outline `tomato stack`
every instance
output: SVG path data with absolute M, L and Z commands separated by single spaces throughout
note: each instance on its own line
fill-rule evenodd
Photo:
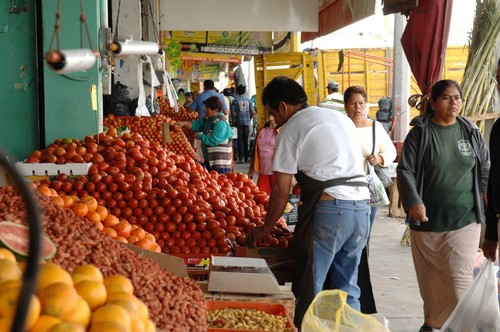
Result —
M 59 142 L 61 147 L 78 149 L 83 146 L 88 154 L 92 155 L 93 164 L 89 169 L 88 176 L 72 177 L 63 175 L 45 182 L 60 195 L 73 195 L 79 197 L 91 196 L 97 200 L 98 204 L 107 208 L 111 214 L 143 229 L 153 235 L 162 252 L 167 253 L 230 253 L 234 242 L 244 246 L 246 234 L 257 225 L 263 225 L 269 198 L 265 192 L 260 191 L 253 181 L 244 173 L 229 173 L 225 175 L 209 172 L 189 156 L 174 153 L 157 142 L 151 142 L 138 133 L 126 133 L 121 136 L 101 135 L 87 136 L 82 141 L 67 143 Z M 267 238 L 257 245 L 264 246 L 289 246 L 293 238 L 285 223 L 281 221 Z M 38 151 L 41 155 L 47 151 Z M 57 146 L 50 146 L 55 150 Z

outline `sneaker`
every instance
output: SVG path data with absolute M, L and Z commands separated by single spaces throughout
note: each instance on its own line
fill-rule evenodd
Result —
M 420 329 L 419 328 L 419 332 L 432 332 L 435 330 L 431 327 L 426 325 L 422 325 Z

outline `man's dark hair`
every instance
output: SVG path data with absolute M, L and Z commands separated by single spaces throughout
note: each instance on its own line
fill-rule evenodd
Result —
M 203 84 L 204 86 L 204 90 L 211 90 L 215 88 L 215 85 L 213 80 L 205 80 Z
M 237 91 L 238 95 L 244 95 L 246 92 L 246 87 L 244 85 L 240 85 L 237 87 Z
M 202 103 L 206 106 L 213 110 L 217 110 L 219 113 L 222 109 L 222 103 L 218 96 L 214 96 L 209 98 L 208 98 Z
M 278 76 L 268 83 L 264 89 L 262 95 L 262 101 L 264 106 L 268 106 L 273 109 L 277 110 L 281 101 L 285 102 L 286 104 L 293 105 L 303 105 L 307 103 L 307 96 L 303 88 L 294 80 L 284 76 Z

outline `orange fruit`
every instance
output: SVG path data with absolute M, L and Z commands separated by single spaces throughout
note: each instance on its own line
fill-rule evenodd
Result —
M 108 214 L 104 220 L 102 222 L 105 227 L 112 227 L 118 224 L 120 221 L 117 217 L 111 214 Z
M 126 300 L 139 301 L 137 297 L 134 295 L 128 292 L 122 291 L 117 291 L 109 294 L 108 295 L 106 304 L 107 303 L 112 303 L 113 301 L 120 300 Z
M 10 280 L 20 280 L 22 277 L 22 271 L 21 269 L 15 261 L 14 262 L 10 259 L 0 259 L 0 283 Z
M 138 237 L 134 235 L 130 235 L 127 240 L 129 242 L 127 243 L 133 244 L 137 242 L 138 241 L 139 241 Z
M 5 259 L 10 261 L 14 263 L 16 262 L 16 258 L 14 254 L 8 249 L 4 248 L 0 248 L 0 259 Z
M 125 238 L 120 236 L 116 236 L 118 237 L 114 238 L 115 240 L 120 242 L 127 243 L 128 243 L 128 240 Z
M 92 311 L 96 309 L 106 303 L 107 295 L 106 288 L 103 283 L 97 281 L 89 280 L 84 280 L 75 285 L 75 288 L 78 293 L 86 302 Z
M 21 286 L 16 288 L 12 288 L 6 291 L 2 290 L 0 294 L 0 317 L 8 317 L 13 318 L 17 307 L 19 294 L 21 290 Z M 39 300 L 36 295 L 31 295 L 30 303 L 28 309 L 25 323 L 27 329 L 34 325 L 40 315 L 41 305 Z
M 123 326 L 129 331 L 131 327 L 131 318 L 127 310 L 120 306 L 115 304 L 107 304 L 102 306 L 92 313 L 91 322 L 91 326 L 106 322 L 113 322 Z
M 134 288 L 132 284 L 131 280 L 124 276 L 120 275 L 116 274 L 118 275 L 112 275 L 104 278 L 104 286 L 105 284 L 107 291 L 108 289 L 108 295 L 115 292 L 120 291 L 122 291 L 129 294 L 133 294 Z
M 59 196 L 57 194 L 54 196 L 50 196 L 51 199 L 53 203 L 54 203 L 59 206 L 64 207 L 64 202 L 63 198 Z
M 14 280 L 8 280 L 0 283 L 0 289 L 3 293 L 4 292 L 11 289 L 19 288 L 22 286 L 23 280 L 21 279 L 16 279 Z
M 90 328 L 89 332 L 100 332 L 104 331 L 109 332 L 128 332 L 129 330 L 124 326 L 123 325 L 113 321 L 106 321 L 100 323 L 92 324 L 91 328 Z
M 79 197 L 75 195 L 68 195 L 69 197 L 73 199 L 73 204 L 78 202 L 79 201 Z
M 63 207 L 66 208 L 71 208 L 71 207 L 75 202 L 73 198 L 70 196 L 66 195 L 62 197 L 64 203 Z
M 138 299 L 137 298 L 137 303 L 139 319 L 141 319 L 143 322 L 145 326 L 147 326 L 147 322 L 149 319 L 149 314 L 148 309 L 145 303 Z
M 66 318 L 66 321 L 79 324 L 86 328 L 89 324 L 91 315 L 91 308 L 82 296 L 79 296 L 78 299 L 77 305 L 71 315 Z
M 102 221 L 101 223 L 100 221 L 93 224 L 101 231 L 103 231 L 104 227 L 104 224 L 103 226 Z
M 147 231 L 144 238 L 149 240 L 153 242 L 154 243 L 156 243 L 156 239 L 153 234 L 152 234 L 148 232 Z
M 98 206 L 97 200 L 92 196 L 87 195 L 80 198 L 79 202 L 87 205 L 88 209 L 89 212 L 96 211 L 96 210 Z
M 13 322 L 13 317 L 0 317 L 0 331 L 4 331 L 7 332 L 11 331 L 11 327 Z
M 45 315 L 40 315 L 38 319 L 32 327 L 27 330 L 27 332 L 46 332 L 53 326 L 61 322 L 61 320 L 57 318 Z
M 42 194 L 46 196 L 52 196 L 52 192 L 51 192 L 49 187 L 46 185 L 42 185 L 38 186 L 37 190 Z
M 37 294 L 51 284 L 60 282 L 65 283 L 73 287 L 73 281 L 71 275 L 66 271 L 58 265 L 53 263 L 46 263 L 44 264 L 40 264 L 39 269 L 39 275 L 37 285 Z
M 101 222 L 100 218 L 101 218 L 99 214 L 95 211 L 89 211 L 87 215 L 84 217 L 88 220 L 93 223 Z
M 155 243 L 149 239 L 145 238 L 143 239 L 138 241 L 133 244 L 137 246 L 138 246 L 145 249 L 150 250 Z
M 121 219 L 118 224 L 114 226 L 113 227 L 117 233 L 117 235 L 123 237 L 123 238 L 127 238 L 129 237 L 132 230 L 131 224 L 126 221 L 127 220 Z
M 144 239 L 144 238 L 146 234 L 145 230 L 139 227 L 137 227 L 131 231 L 131 235 L 133 235 L 137 237 L 140 240 Z
M 107 233 L 109 235 L 113 238 L 116 238 L 118 236 L 116 231 L 113 228 L 109 227 L 104 227 L 103 232 Z
M 71 316 L 78 304 L 78 299 L 79 295 L 73 286 L 67 284 L 67 283 L 58 282 L 50 285 L 43 289 L 39 293 L 39 298 L 42 305 L 42 313 L 64 320 L 68 317 Z
M 67 321 L 56 324 L 50 328 L 47 332 L 85 332 L 85 328 L 80 324 L 75 323 L 71 322 L 65 322 Z
M 96 211 L 100 216 L 100 221 L 102 222 L 108 215 L 109 214 L 107 208 L 103 206 L 99 205 L 96 210 Z
M 58 196 L 57 191 L 55 189 L 51 188 L 49 188 L 51 195 L 49 195 L 53 197 L 54 196 Z
M 76 216 L 85 217 L 89 211 L 88 208 L 88 206 L 84 203 L 76 202 L 78 203 L 73 204 L 71 208 L 71 209 Z
M 72 275 L 72 279 L 75 285 L 84 280 L 89 280 L 96 281 L 100 283 L 103 283 L 104 278 L 101 271 L 100 270 L 97 266 L 90 264 L 85 264 L 79 266 L 74 269 Z
M 154 243 L 150 250 L 155 252 L 160 253 L 162 252 L 161 247 L 156 243 Z
M 155 325 L 153 321 L 152 320 L 148 320 L 146 324 L 145 325 L 145 332 L 156 332 L 157 330 Z

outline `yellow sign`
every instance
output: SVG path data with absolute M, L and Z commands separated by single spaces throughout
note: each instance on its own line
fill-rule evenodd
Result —
M 98 110 L 97 95 L 97 89 L 95 84 L 93 84 L 90 89 L 91 97 L 91 102 L 93 112 Z
M 172 40 L 184 43 L 206 43 L 207 41 L 207 35 L 206 31 L 171 31 L 171 38 Z
M 240 32 L 222 31 L 209 31 L 208 33 L 207 44 L 228 45 L 239 45 L 240 43 Z

